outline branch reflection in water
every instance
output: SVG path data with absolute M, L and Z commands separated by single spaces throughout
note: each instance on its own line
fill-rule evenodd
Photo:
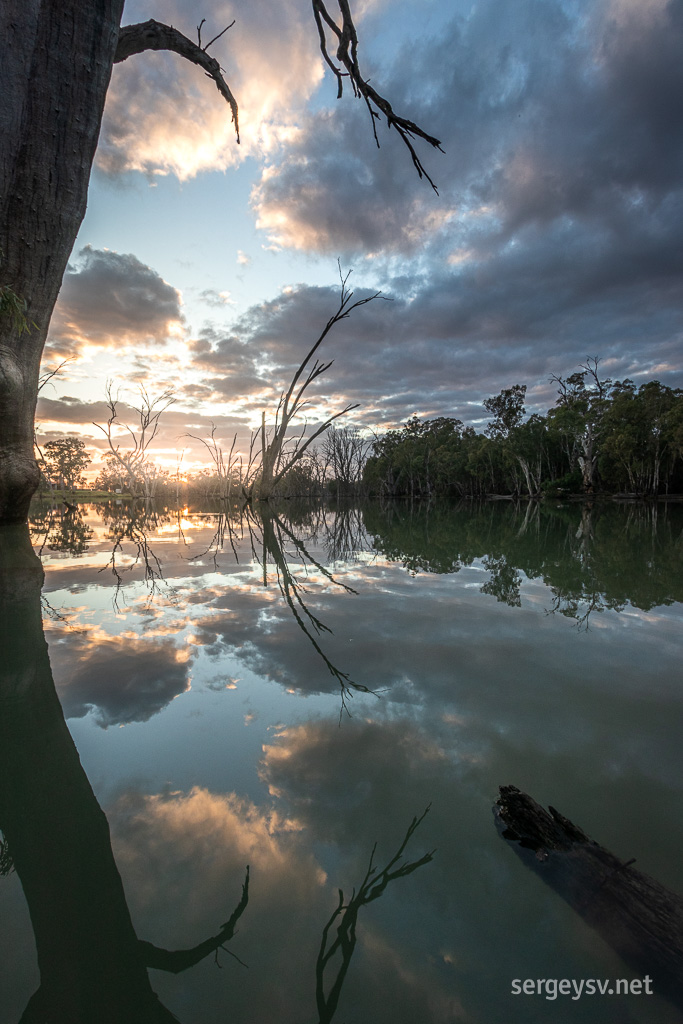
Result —
M 218 933 L 189 948 L 171 951 L 137 939 L 111 846 L 108 823 L 85 774 L 55 690 L 42 624 L 41 605 L 42 565 L 32 549 L 27 526 L 0 530 L 0 627 L 4 657 L 0 671 L 0 873 L 16 870 L 25 893 L 35 938 L 41 982 L 22 1015 L 22 1023 L 90 1024 L 93 1020 L 147 1024 L 176 1020 L 151 990 L 147 968 L 177 973 L 226 947 L 249 900 L 249 867 L 238 904 Z M 429 853 L 413 863 L 400 862 L 408 840 L 416 829 L 414 820 L 398 850 L 363 903 L 375 898 L 392 879 L 404 876 L 432 859 Z M 334 1007 L 326 1006 L 324 1020 L 331 1020 L 342 983 L 336 979 Z M 354 949 L 344 948 L 343 975 Z M 369 871 L 358 894 L 364 893 L 375 872 Z M 350 906 L 356 915 L 358 908 L 352 899 Z
M 310 574 L 315 571 L 328 583 L 346 594 L 355 595 L 355 590 L 335 577 L 334 573 L 312 555 L 293 524 L 287 522 L 286 517 L 261 504 L 258 510 L 248 504 L 239 506 L 233 515 L 221 512 L 217 515 L 215 532 L 209 544 L 201 553 L 188 556 L 190 561 L 210 556 L 214 567 L 218 570 L 219 556 L 225 549 L 227 539 L 235 559 L 239 561 L 236 544 L 248 537 L 253 560 L 261 565 L 263 588 L 269 585 L 269 564 L 274 565 L 277 585 L 284 601 L 307 640 L 322 660 L 330 674 L 339 683 L 341 703 L 340 719 L 345 711 L 349 715 L 348 701 L 355 692 L 378 694 L 367 686 L 354 680 L 328 657 L 320 643 L 321 634 L 333 632 L 310 608 L 304 596 L 309 592 L 307 581 Z M 357 510 L 349 508 L 333 518 L 332 526 L 323 515 L 322 523 L 327 529 L 328 552 L 333 551 L 335 560 L 357 553 L 362 542 L 362 532 Z M 293 571 L 290 562 L 295 559 L 300 567 L 298 572 Z M 287 551 L 288 543 L 294 549 L 291 556 Z
M 658 856 L 676 885 L 680 759 L 674 712 L 679 706 L 676 653 L 680 608 L 638 611 L 680 601 L 681 509 L 674 506 L 556 506 L 508 503 L 481 507 L 440 503 L 367 505 L 345 517 L 362 531 L 348 566 L 331 563 L 334 510 L 274 510 L 283 528 L 224 515 L 158 510 L 147 539 L 168 580 L 147 605 L 143 563 L 125 574 L 121 614 L 110 612 L 116 577 L 98 571 L 109 557 L 101 522 L 92 511 L 83 515 L 95 532 L 88 557 L 45 549 L 50 600 L 65 622 L 48 622 L 54 671 L 68 714 L 85 716 L 72 727 L 115 835 L 114 847 L 138 933 L 169 947 L 206 936 L 229 911 L 214 919 L 216 894 L 236 901 L 245 863 L 251 864 L 253 889 L 236 950 L 251 970 L 227 962 L 224 973 L 205 966 L 154 986 L 181 1019 L 270 1020 L 275 991 L 255 992 L 254 983 L 267 969 L 291 1020 L 308 1019 L 316 938 L 335 906 L 325 877 L 361 882 L 374 838 L 395 850 L 396 820 L 434 800 L 428 826 L 441 855 L 404 888 L 410 900 L 382 899 L 382 924 L 365 921 L 338 1013 L 360 1020 L 458 1020 L 455 992 L 475 1020 L 503 1019 L 494 976 L 507 963 L 510 978 L 554 948 L 579 975 L 585 950 L 539 894 L 538 900 L 488 845 L 490 795 L 502 778 L 539 778 L 555 800 L 594 824 L 605 819 L 613 848 L 642 862 Z M 268 549 L 270 528 L 311 614 L 335 630 L 320 634 L 327 657 L 352 677 L 388 689 L 383 701 L 358 696 L 361 713 L 337 728 L 337 683 L 297 623 L 277 581 L 283 570 Z M 605 609 L 588 632 L 571 628 L 596 594 Z M 133 564 L 138 546 L 123 536 L 118 566 Z M 323 993 L 329 996 L 342 959 L 330 962 Z M 316 641 L 321 639 L 290 589 L 291 601 Z M 86 630 L 89 646 L 63 627 L 68 621 Z M 307 991 L 298 977 L 297 958 L 309 965 Z M 145 721 L 150 725 L 99 732 L 99 727 Z M 172 932 L 175 915 L 196 933 Z M 621 1024 L 617 1006 L 599 1024 Z M 222 547 L 208 544 L 218 525 L 223 530 Z M 635 803 L 633 815 L 623 822 L 624 798 Z M 595 976 L 615 971 L 590 960 Z M 557 597 L 560 615 L 543 615 Z M 308 571 L 296 540 L 311 554 Z M 225 999 L 240 1001 L 238 1014 L 227 1008 Z M 315 562 L 351 591 L 330 582 Z M 125 695 L 133 667 L 140 673 Z

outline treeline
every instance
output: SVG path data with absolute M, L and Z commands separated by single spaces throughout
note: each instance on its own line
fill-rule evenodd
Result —
M 565 379 L 553 377 L 558 386 L 558 401 L 544 416 L 534 414 L 525 419 L 526 385 L 516 385 L 483 402 L 492 419 L 482 434 L 457 419 L 446 417 L 422 421 L 413 416 L 401 429 L 390 431 L 375 441 L 364 468 L 363 483 L 370 493 L 396 496 L 513 494 L 534 497 L 564 493 L 594 493 L 598 491 L 646 496 L 683 492 L 683 390 L 669 388 L 655 379 L 637 387 L 632 380 L 615 381 L 599 377 L 598 360 L 589 360 L 581 370 Z

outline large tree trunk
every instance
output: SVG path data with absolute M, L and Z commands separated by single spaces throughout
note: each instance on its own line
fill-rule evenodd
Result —
M 0 78 L 0 285 L 8 285 L 27 305 L 28 331 L 22 331 L 6 316 L 0 322 L 0 523 L 25 521 L 30 499 L 38 484 L 39 474 L 33 453 L 34 419 L 41 355 L 65 268 L 86 209 L 87 190 L 123 11 L 123 0 L 4 0 L 0 8 L 0 37 L 4 42 Z

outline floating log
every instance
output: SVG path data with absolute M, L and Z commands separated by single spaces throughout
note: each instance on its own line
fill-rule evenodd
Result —
M 511 842 L 526 865 L 530 867 L 597 931 L 634 971 L 652 979 L 652 990 L 683 1009 L 683 898 L 632 866 L 635 860 L 623 861 L 593 840 L 578 827 L 552 807 L 547 811 L 529 796 L 513 786 L 501 786 L 495 813 L 502 837 Z

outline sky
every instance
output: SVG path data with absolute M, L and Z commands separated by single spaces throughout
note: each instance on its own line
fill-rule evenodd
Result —
M 212 49 L 240 106 L 240 145 L 236 141 L 228 107 L 201 70 L 174 54 L 144 52 L 114 67 L 90 189 L 89 203 L 55 310 L 43 365 L 49 370 L 68 360 L 42 392 L 38 410 L 39 439 L 81 435 L 96 460 L 104 451 L 105 393 L 109 381 L 129 422 L 142 384 L 152 397 L 171 387 L 176 400 L 163 416 L 154 454 L 167 468 L 197 469 L 207 458 L 201 444 L 186 435 L 209 436 L 212 426 L 227 449 L 235 433 L 242 448 L 264 409 L 271 420 L 279 394 L 339 303 L 339 269 L 350 271 L 355 299 L 382 292 L 331 332 L 319 354 L 334 364 L 314 386 L 306 416 L 311 427 L 351 402 L 359 405 L 347 421 L 380 433 L 412 417 L 455 416 L 481 430 L 488 418 L 481 402 L 516 382 L 528 384 L 527 411 L 545 411 L 557 398 L 551 374 L 570 375 L 589 357 L 598 357 L 605 376 L 683 385 L 683 0 L 403 0 L 362 0 L 353 4 L 362 73 L 398 112 L 441 140 L 443 154 L 418 141 L 416 148 L 439 193 L 418 175 L 397 133 L 378 121 L 376 146 L 367 109 L 325 71 L 310 6 L 303 0 L 242 5 L 208 0 L 200 8 L 183 0 L 128 0 L 123 24 L 156 17 L 194 38 L 200 15 L 204 42 L 235 21 Z

